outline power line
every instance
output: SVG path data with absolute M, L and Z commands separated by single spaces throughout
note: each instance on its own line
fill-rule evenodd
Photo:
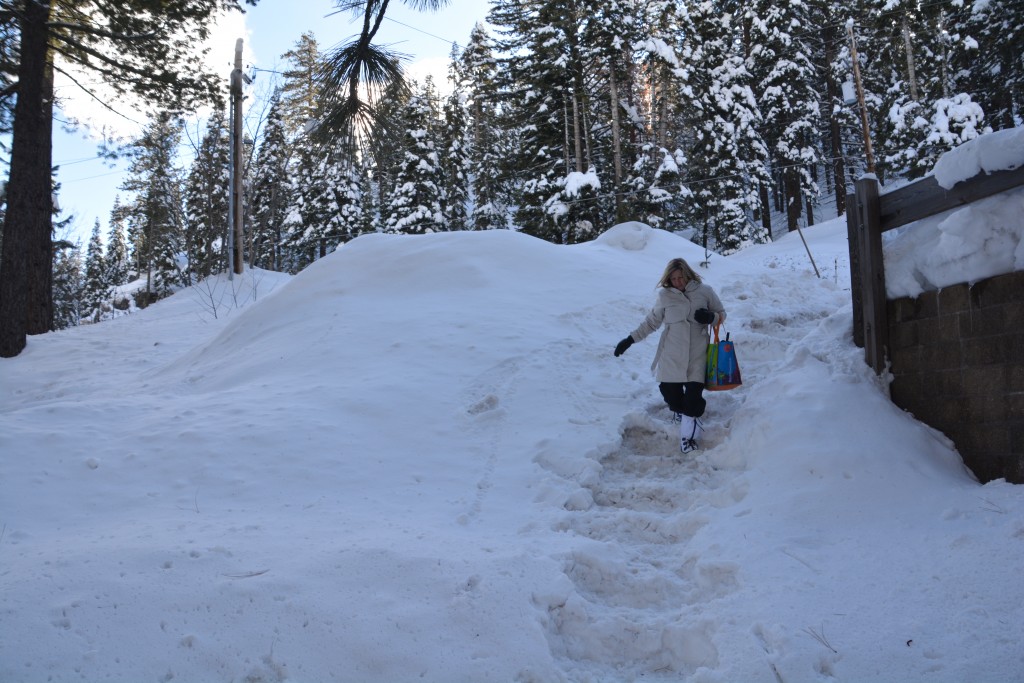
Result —
M 457 41 L 449 40 L 402 22 L 389 17 L 385 16 L 386 20 L 400 25 L 423 34 L 436 39 L 443 41 L 450 46 L 454 44 L 456 47 L 460 47 Z
M 62 180 L 61 183 L 63 185 L 70 183 L 88 180 L 92 180 L 92 179 L 114 175 L 122 174 L 126 172 L 126 170 L 116 170 L 116 171 L 80 178 L 69 179 L 67 180 Z

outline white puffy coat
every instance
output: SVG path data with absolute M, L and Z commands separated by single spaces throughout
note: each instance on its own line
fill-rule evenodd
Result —
M 672 287 L 664 287 L 659 290 L 655 305 L 643 322 L 630 335 L 637 343 L 664 325 L 652 366 L 657 382 L 705 382 L 707 350 L 710 339 L 707 326 L 696 322 L 692 314 L 702 307 L 715 313 L 714 324 L 718 324 L 723 320 L 725 312 L 720 299 L 711 287 L 691 280 L 682 292 Z

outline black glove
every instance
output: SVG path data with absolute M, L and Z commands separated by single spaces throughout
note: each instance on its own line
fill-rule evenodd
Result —
M 619 342 L 615 347 L 614 356 L 617 357 L 623 354 L 634 342 L 631 336 L 627 336 L 627 337 Z
M 706 308 L 700 308 L 694 314 L 694 320 L 698 323 L 704 325 L 709 325 L 713 323 L 714 319 L 714 314 Z

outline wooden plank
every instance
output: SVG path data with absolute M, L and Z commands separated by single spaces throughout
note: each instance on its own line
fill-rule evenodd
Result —
M 863 296 L 861 283 L 858 220 L 860 212 L 853 210 L 856 206 L 856 197 L 854 193 L 846 194 L 846 201 L 845 206 L 851 209 L 846 211 L 851 288 L 853 327 L 853 339 L 856 346 L 860 348 L 864 348 L 863 309 Z
M 886 317 L 886 298 L 880 224 L 880 201 L 878 180 L 872 176 L 859 179 L 855 184 L 858 250 L 860 257 L 860 268 L 863 302 L 862 300 L 865 360 L 879 375 L 884 369 L 888 338 L 888 327 Z
M 885 232 L 928 217 L 1019 186 L 1024 185 L 1024 166 L 1015 169 L 998 171 L 990 174 L 983 173 L 961 182 L 948 190 L 939 186 L 934 176 L 930 176 L 880 196 L 880 231 Z

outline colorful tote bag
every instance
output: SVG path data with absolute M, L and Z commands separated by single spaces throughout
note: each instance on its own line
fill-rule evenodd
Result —
M 734 345 L 727 332 L 725 340 L 719 341 L 719 326 L 714 326 L 714 340 L 708 347 L 706 378 L 706 390 L 717 391 L 733 389 L 742 385 L 741 376 Z

